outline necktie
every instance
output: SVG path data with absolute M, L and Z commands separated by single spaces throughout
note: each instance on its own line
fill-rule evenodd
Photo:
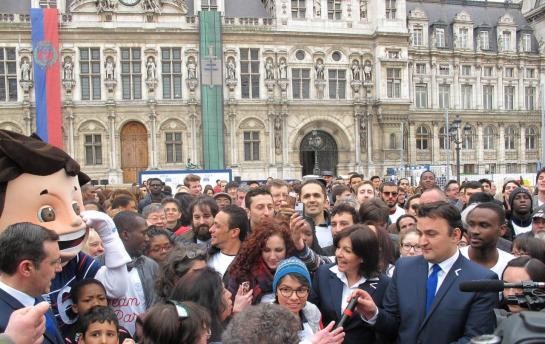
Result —
M 49 335 L 55 339 L 58 333 L 55 321 L 50 311 L 49 311 L 45 313 L 46 323 L 46 330 L 45 332 Z M 42 298 L 35 298 L 35 305 L 43 301 L 45 300 Z
M 438 281 L 438 272 L 442 270 L 438 264 L 434 264 L 432 267 L 432 271 L 427 280 L 427 287 L 426 310 L 426 314 L 428 314 L 431 308 L 435 295 L 437 287 Z

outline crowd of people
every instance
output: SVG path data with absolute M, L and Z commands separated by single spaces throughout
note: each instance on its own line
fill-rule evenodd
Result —
M 460 292 L 461 282 L 500 279 L 511 284 L 529 280 L 545 282 L 545 168 L 537 173 L 535 190 L 528 189 L 515 180 L 507 180 L 499 189 L 488 179 L 459 183 L 451 179 L 440 189 L 433 171 L 422 172 L 418 185 L 412 186 L 407 178 L 392 182 L 351 172 L 348 178 L 338 178 L 326 170 L 321 177 L 294 183 L 271 178 L 265 181 L 240 183 L 218 180 L 214 186 L 203 186 L 198 175 L 190 174 L 173 192 L 161 179 L 153 178 L 127 189 L 101 188 L 88 183 L 81 187 L 84 210 L 106 214 L 130 259 L 123 267 L 127 282 L 122 292 L 99 276 L 77 279 L 66 298 L 48 299 L 53 312 L 48 311 L 42 296 L 50 293 L 51 280 L 64 269 L 59 238 L 54 231 L 26 222 L 10 225 L 0 233 L 0 303 L 6 293 L 26 307 L 7 315 L 0 311 L 1 335 L 16 343 L 33 343 L 43 335 L 47 343 L 138 343 L 149 344 L 260 343 L 466 343 L 476 336 L 493 332 L 496 326 L 495 309 L 516 313 L 532 307 L 516 301 L 523 289 L 512 288 L 497 292 Z M 104 235 L 104 226 L 90 226 L 82 250 L 99 266 L 111 264 L 107 255 L 112 239 Z M 356 299 L 355 310 L 346 311 L 349 302 Z M 44 223 L 51 213 L 43 209 Z M 29 330 L 19 331 L 23 318 L 25 325 Z M 337 326 L 344 314 L 347 320 Z

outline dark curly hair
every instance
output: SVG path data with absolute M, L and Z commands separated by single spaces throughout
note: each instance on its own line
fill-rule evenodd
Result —
M 251 274 L 252 269 L 258 264 L 267 241 L 272 235 L 279 235 L 284 241 L 286 248 L 286 257 L 293 256 L 296 252 L 295 244 L 293 242 L 290 233 L 289 223 L 281 219 L 273 218 L 275 219 L 263 219 L 259 225 L 253 227 L 251 233 L 243 243 L 236 257 L 228 270 L 229 278 L 240 281 L 246 280 Z

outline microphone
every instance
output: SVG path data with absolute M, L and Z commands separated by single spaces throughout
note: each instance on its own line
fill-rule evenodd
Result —
M 507 288 L 534 289 L 545 289 L 545 282 L 524 281 L 517 283 L 506 283 L 500 280 L 475 280 L 471 281 L 460 282 L 459 287 L 460 291 L 465 292 L 500 292 Z
M 343 327 L 344 323 L 352 316 L 357 303 L 357 297 L 356 297 L 351 299 L 351 300 L 343 312 L 343 314 L 340 320 L 334 328 Z

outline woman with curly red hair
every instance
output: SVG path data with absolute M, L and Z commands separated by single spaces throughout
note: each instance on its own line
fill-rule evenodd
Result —
M 243 243 L 235 259 L 227 271 L 224 277 L 224 281 L 227 287 L 234 297 L 240 289 L 252 290 L 252 304 L 256 304 L 262 302 L 271 302 L 275 299 L 272 286 L 275 272 L 278 265 L 283 259 L 295 255 L 296 249 L 291 237 L 288 223 L 277 219 L 265 219 L 259 225 L 252 229 L 252 232 Z

